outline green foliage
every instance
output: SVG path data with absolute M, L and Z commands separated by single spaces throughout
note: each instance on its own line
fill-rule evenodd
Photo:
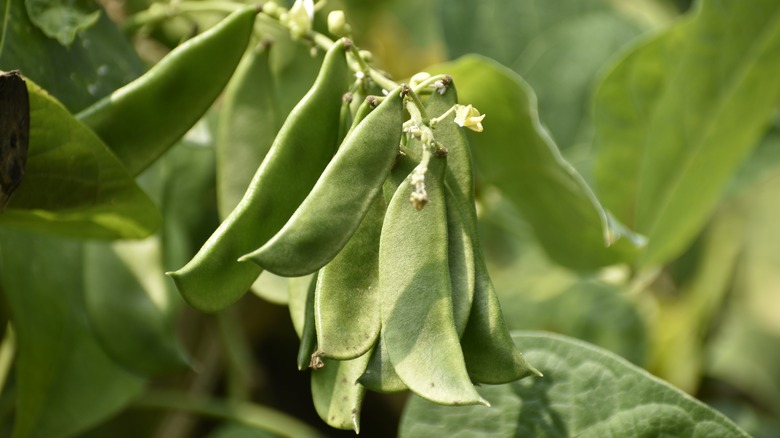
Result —
M 3 229 L 0 235 L 0 274 L 4 296 L 8 303 L 17 335 L 18 351 L 16 372 L 17 410 L 15 425 L 15 436 L 34 437 L 53 437 L 74 435 L 102 421 L 143 391 L 144 379 L 122 368 L 104 351 L 91 332 L 82 295 L 84 288 L 82 275 L 83 266 L 83 247 L 80 242 L 13 230 Z
M 406 408 L 399 436 L 404 437 L 451 436 L 465 433 L 471 436 L 523 436 L 546 437 L 575 436 L 591 437 L 608 436 L 655 436 L 734 437 L 747 436 L 728 419 L 705 405 L 612 353 L 571 338 L 535 332 L 517 332 L 512 338 L 531 360 L 545 371 L 545 377 L 535 377 L 508 384 L 483 388 L 484 393 L 494 401 L 490 409 L 480 406 L 447 408 L 413 397 Z
M 0 436 L 319 436 L 306 422 L 319 415 L 318 429 L 351 429 L 372 436 L 390 435 L 410 392 L 399 435 L 646 436 L 746 436 L 719 409 L 756 437 L 773 436 L 780 421 L 778 285 L 777 219 L 780 70 L 779 6 L 772 1 L 700 0 L 684 16 L 667 0 L 537 0 L 333 2 L 268 2 L 260 9 L 240 1 L 101 3 L 113 17 L 79 1 L 7 0 L 0 4 L 0 69 L 20 71 L 29 89 L 30 145 L 24 144 L 21 94 L 4 92 L 0 169 L 10 169 L 29 145 L 25 171 L 0 218 L 0 319 L 3 325 L 0 359 Z M 340 35 L 328 34 L 327 13 L 345 6 Z M 151 61 L 146 74 L 139 58 Z
M 99 18 L 100 12 L 94 3 L 83 0 L 56 2 L 40 0 L 25 0 L 25 4 L 30 20 L 48 36 L 54 38 L 62 45 L 68 47 L 73 43 L 78 32 L 92 26 Z
M 754 2 L 749 8 L 727 2 L 705 1 L 683 21 L 634 50 L 604 78 L 596 96 L 595 119 L 597 131 L 595 174 L 600 194 L 620 220 L 649 237 L 648 245 L 640 261 L 641 266 L 663 263 L 681 254 L 703 225 L 715 206 L 725 185 L 765 131 L 777 104 L 780 88 L 776 73 L 780 65 L 780 29 L 777 25 L 780 5 L 773 1 Z
M 160 225 L 161 219 L 158 210 L 117 159 L 93 132 L 79 122 L 58 102 L 34 84 L 28 83 L 30 103 L 30 143 L 24 180 L 8 205 L 8 209 L 0 218 L 1 223 L 12 226 L 79 237 L 116 238 L 141 238 L 149 235 Z

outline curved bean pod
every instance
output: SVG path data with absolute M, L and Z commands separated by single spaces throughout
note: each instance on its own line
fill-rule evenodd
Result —
M 391 92 L 346 138 L 333 159 L 327 167 L 308 196 L 281 230 L 262 247 L 241 257 L 240 261 L 251 260 L 266 270 L 282 276 L 301 276 L 318 270 L 335 257 L 343 248 L 358 227 L 374 199 L 378 195 L 396 157 L 400 141 L 403 121 L 403 96 L 400 87 Z
M 397 374 L 410 390 L 424 398 L 437 403 L 459 405 L 487 403 L 477 393 L 468 376 L 454 322 L 447 254 L 447 230 L 444 188 L 444 175 L 446 171 L 446 158 L 434 156 L 429 162 L 426 183 L 429 202 L 422 210 L 416 210 L 409 200 L 413 185 L 411 175 L 400 185 L 389 205 L 382 231 L 380 243 L 379 267 L 382 327 L 381 332 L 388 354 Z
M 207 241 L 191 261 L 178 271 L 170 273 L 182 295 L 192 306 L 204 311 L 217 311 L 233 303 L 245 293 L 263 270 L 255 264 L 237 262 L 239 257 L 263 244 L 281 228 L 308 194 L 332 157 L 336 148 L 339 129 L 339 115 L 343 94 L 349 87 L 350 74 L 346 61 L 344 40 L 340 40 L 329 49 L 314 85 L 289 115 L 265 158 L 255 174 L 246 193 L 238 205 Z
M 125 165 L 131 174 L 137 175 L 184 135 L 207 111 L 226 85 L 242 57 L 252 34 L 255 17 L 259 10 L 256 6 L 248 6 L 231 14 L 215 26 L 180 45 L 142 76 L 77 114 L 77 118 L 93 130 Z
M 453 115 L 438 123 L 434 132 L 437 140 L 443 142 L 448 149 L 448 173 L 446 179 L 448 209 L 452 204 L 460 210 L 464 228 L 473 241 L 472 273 L 473 277 L 472 303 L 467 324 L 461 338 L 462 351 L 470 377 L 475 381 L 490 384 L 497 384 L 511 382 L 532 374 L 541 375 L 538 371 L 528 364 L 513 342 L 503 317 L 498 299 L 487 271 L 479 240 L 474 194 L 472 163 L 469 143 L 464 131 L 453 122 Z M 454 85 L 450 84 L 444 95 L 433 94 L 429 106 L 438 105 L 444 111 L 457 102 L 457 95 Z
M 364 354 L 375 344 L 380 330 L 378 276 L 379 264 L 378 255 L 381 227 L 386 208 L 384 198 L 377 195 L 358 229 L 341 252 L 320 271 L 315 296 L 315 315 L 318 349 L 323 356 L 336 359 L 352 359 Z
M 388 354 L 381 334 L 370 354 L 370 358 L 365 370 L 357 382 L 369 390 L 381 393 L 397 393 L 409 389 L 400 378 L 396 372 Z

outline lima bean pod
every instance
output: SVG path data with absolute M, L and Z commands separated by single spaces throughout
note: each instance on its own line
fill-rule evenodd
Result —
M 469 378 L 454 323 L 451 287 L 447 257 L 447 232 L 444 175 L 446 171 L 446 157 L 432 157 L 428 165 L 426 184 L 429 203 L 419 212 L 409 201 L 414 174 L 407 177 L 399 187 L 389 204 L 380 240 L 379 269 L 382 325 L 381 332 L 390 360 L 403 383 L 414 393 L 433 402 L 452 405 L 487 404 L 476 391 Z
M 468 324 L 461 340 L 462 349 L 469 375 L 474 381 L 489 384 L 497 384 L 508 383 L 532 375 L 543 375 L 529 364 L 515 346 L 510 335 L 501 310 L 499 301 L 492 284 L 482 255 L 479 251 L 476 255 L 476 284 L 474 300 Z
M 272 47 L 261 44 L 249 50 L 239 64 L 231 80 L 226 87 L 217 125 L 215 144 L 216 151 L 218 211 L 221 219 L 225 219 L 241 200 L 253 176 L 273 142 L 280 124 L 278 108 L 274 94 L 274 82 L 269 63 Z
M 365 387 L 355 383 L 365 369 L 370 356 L 366 354 L 354 359 L 342 361 L 338 360 L 326 359 L 324 365 L 321 369 L 313 370 L 311 377 L 311 387 L 313 403 L 317 412 L 321 419 L 331 426 L 340 429 L 351 429 L 358 433 L 360 428 L 360 415 L 362 402 L 366 391 Z
M 474 200 L 474 186 L 469 145 L 463 129 L 454 122 L 454 114 L 451 113 L 448 117 L 440 121 L 433 129 L 435 139 L 448 149 L 447 162 L 447 172 L 445 178 L 447 205 L 448 235 L 448 259 L 452 284 L 455 323 L 458 334 L 462 336 L 469 318 L 474 296 L 475 284 L 474 236 L 478 233 L 476 226 L 476 217 L 473 203 L 452 202 L 449 191 L 458 191 L 462 199 Z M 456 88 L 452 82 L 448 81 L 444 94 L 432 93 L 426 104 L 426 109 L 430 117 L 439 117 L 458 103 Z M 473 211 L 474 215 L 469 214 Z
M 222 91 L 242 57 L 252 34 L 255 17 L 259 10 L 256 6 L 247 6 L 234 12 L 212 28 L 180 45 L 142 76 L 77 114 L 77 118 L 94 131 L 125 165 L 130 174 L 137 175 L 152 163 L 187 132 L 205 113 Z
M 316 273 L 307 283 L 291 282 L 289 290 L 291 301 L 298 301 L 297 309 L 300 310 L 302 305 L 303 315 L 292 316 L 302 322 L 300 325 L 300 344 L 297 359 L 297 365 L 299 370 L 304 370 L 309 367 L 312 362 L 312 356 L 315 352 L 317 347 L 316 342 L 316 331 L 314 317 L 314 296 L 317 280 Z M 289 308 L 292 312 L 293 305 Z M 306 284 L 306 288 L 300 287 Z
M 396 157 L 400 141 L 403 121 L 403 97 L 400 86 L 392 92 L 348 134 L 338 151 L 304 201 L 280 231 L 262 247 L 241 257 L 240 261 L 251 260 L 266 270 L 282 276 L 301 276 L 318 270 L 331 260 L 341 251 L 357 228 L 368 210 L 374 198 L 378 195 Z
M 320 175 L 329 163 L 338 144 L 339 116 L 343 94 L 348 88 L 351 75 L 346 62 L 345 41 L 340 39 L 328 50 L 317 78 L 309 91 L 291 112 L 276 137 L 272 146 L 253 178 L 246 193 L 238 205 L 212 235 L 191 261 L 179 270 L 170 274 L 183 296 L 192 306 L 204 311 L 217 311 L 233 303 L 245 293 L 263 270 L 256 264 L 237 262 L 238 257 L 262 245 L 278 232 L 309 193 Z
M 376 341 L 380 330 L 378 277 L 379 265 L 378 254 L 381 228 L 386 208 L 384 198 L 376 195 L 368 212 L 357 230 L 342 251 L 330 262 L 320 270 L 315 296 L 315 318 L 317 330 L 318 349 L 324 357 L 339 359 L 353 359 L 369 351 Z
M 383 338 L 381 334 L 370 354 L 370 358 L 364 372 L 356 382 L 370 390 L 381 393 L 396 393 L 404 391 L 408 389 L 396 372 L 388 354 Z
M 448 172 L 445 183 L 448 208 L 455 205 L 461 213 L 462 227 L 472 240 L 473 255 L 472 260 L 473 290 L 469 318 L 461 339 L 462 350 L 470 377 L 475 381 L 488 384 L 497 384 L 510 382 L 532 374 L 541 375 L 524 358 L 517 350 L 512 340 L 502 314 L 498 299 L 487 271 L 479 240 L 476 209 L 474 202 L 474 189 L 472 165 L 469 143 L 462 129 L 456 125 L 452 115 L 445 120 L 440 121 L 435 130 L 436 139 L 444 143 L 448 150 Z M 447 109 L 457 102 L 457 95 L 454 85 L 450 84 L 444 95 L 432 95 L 428 105 L 438 105 L 440 112 Z

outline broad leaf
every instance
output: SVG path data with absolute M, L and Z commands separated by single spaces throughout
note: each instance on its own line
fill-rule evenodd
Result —
M 25 9 L 25 0 L 7 0 L 2 4 L 7 6 L 0 13 L 6 15 L 0 25 L 1 40 L 0 55 L 0 69 L 5 70 L 19 69 L 27 77 L 32 79 L 62 102 L 72 112 L 77 112 L 137 77 L 144 71 L 144 67 L 131 45 L 117 27 L 105 14 L 101 14 L 95 25 L 77 35 L 73 44 L 68 48 L 43 34 L 29 19 Z
M 86 244 L 84 252 L 85 273 L 84 288 L 86 309 L 96 336 L 107 353 L 121 365 L 136 373 L 143 375 L 154 375 L 184 370 L 189 364 L 189 360 L 175 333 L 175 317 L 181 304 L 181 298 L 164 276 L 160 239 L 154 236 L 143 241 L 117 242 L 112 244 L 94 243 Z
M 518 347 L 544 373 L 544 377 L 532 377 L 509 384 L 482 387 L 481 392 L 492 406 L 445 407 L 414 397 L 408 402 L 400 427 L 400 437 L 461 436 L 482 437 L 505 436 L 559 437 L 652 436 L 721 437 L 748 437 L 745 433 L 724 416 L 675 388 L 613 354 L 572 338 L 538 332 L 515 332 L 514 339 Z
M 472 55 L 463 57 L 454 62 L 434 67 L 435 71 L 451 74 L 458 89 L 459 101 L 464 104 L 472 104 L 486 115 L 483 133 L 468 132 L 478 172 L 486 182 L 497 186 L 507 198 L 519 208 L 528 222 L 532 225 L 542 246 L 555 261 L 570 268 L 586 270 L 631 260 L 637 250 L 638 237 L 621 229 L 601 206 L 581 177 L 564 159 L 538 119 L 535 97 L 529 86 L 514 72 L 487 58 Z
M 745 211 L 741 206 L 735 205 L 730 208 L 724 207 L 720 209 L 688 255 L 692 259 L 686 267 L 685 259 L 679 262 L 686 268 L 681 268 L 685 275 L 679 275 L 674 285 L 674 266 L 663 273 L 668 276 L 650 286 L 656 299 L 654 319 L 651 323 L 652 343 L 652 355 L 649 369 L 655 374 L 689 393 L 694 393 L 701 383 L 702 369 L 708 358 L 703 354 L 707 339 L 705 334 L 717 327 L 721 313 L 728 308 L 730 291 L 734 280 L 735 268 L 743 251 L 747 223 Z
M 494 59 L 518 73 L 531 85 L 538 97 L 541 117 L 562 149 L 570 147 L 580 141 L 587 141 L 591 135 L 590 112 L 592 88 L 603 65 L 623 46 L 641 33 L 648 25 L 622 12 L 616 2 L 607 0 L 489 0 L 457 2 L 438 0 L 444 38 L 449 56 L 453 58 L 471 53 L 477 53 Z M 652 16 L 654 20 L 663 20 L 655 10 L 651 10 L 645 5 L 639 5 L 643 17 Z
M 7 210 L 0 217 L 0 224 L 79 237 L 114 238 L 140 238 L 148 236 L 160 225 L 161 217 L 159 211 L 117 159 L 95 135 L 68 113 L 64 107 L 36 85 L 28 81 L 30 108 L 30 137 L 25 175 Z
M 549 260 L 516 210 L 505 200 L 487 193 L 481 204 L 479 231 L 484 247 L 490 273 L 501 301 L 501 307 L 510 330 L 545 330 L 576 337 L 616 353 L 640 366 L 646 364 L 649 347 L 647 328 L 635 304 L 619 286 L 607 283 L 591 275 L 581 276 L 556 264 Z M 623 270 L 616 270 L 617 275 Z
M 13 323 L 18 337 L 18 354 L 16 370 L 18 393 L 14 436 L 52 438 L 72 436 L 106 419 L 120 410 L 143 390 L 144 380 L 122 369 L 106 354 L 93 336 L 85 311 L 82 293 L 82 246 L 75 242 L 30 233 L 2 230 L 0 234 L 0 283 L 11 310 Z
M 780 5 L 776 0 L 743 2 L 702 0 L 688 17 L 657 37 L 637 47 L 612 70 L 600 85 L 596 100 L 597 156 L 595 175 L 600 197 L 621 221 L 649 237 L 649 243 L 640 261 L 642 265 L 661 264 L 680 254 L 698 233 L 712 212 L 730 178 L 766 129 L 780 94 Z
M 95 3 L 88 0 L 24 0 L 29 19 L 48 36 L 54 38 L 62 45 L 68 47 L 73 43 L 77 33 L 92 26 L 99 18 L 100 12 Z

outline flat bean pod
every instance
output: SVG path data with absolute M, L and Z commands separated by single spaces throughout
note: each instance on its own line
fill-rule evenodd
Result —
M 255 174 L 246 193 L 238 205 L 207 241 L 191 261 L 178 271 L 170 273 L 183 296 L 192 306 L 204 311 L 217 311 L 233 303 L 247 291 L 263 269 L 253 263 L 239 263 L 237 258 L 260 246 L 277 233 L 309 193 L 336 150 L 339 127 L 339 114 L 343 94 L 349 87 L 350 73 L 346 61 L 344 40 L 339 40 L 329 49 L 314 85 L 290 114 L 277 135 L 271 148 Z
M 341 252 L 320 271 L 315 296 L 315 318 L 317 330 L 318 350 L 326 357 L 337 359 L 353 359 L 369 351 L 376 341 L 380 330 L 378 277 L 379 265 L 378 253 L 383 218 L 386 210 L 384 198 L 377 195 L 358 229 Z
M 447 220 L 448 262 L 452 291 L 453 314 L 456 330 L 459 336 L 463 334 L 467 324 L 473 301 L 475 281 L 475 269 L 474 250 L 471 233 L 466 223 L 465 214 L 456 202 L 450 202 L 449 187 L 445 187 L 445 197 L 447 201 Z
M 452 405 L 487 404 L 477 393 L 468 376 L 454 322 L 447 254 L 447 235 L 446 208 L 443 183 L 446 170 L 446 158 L 433 156 L 428 166 L 426 181 L 429 203 L 419 212 L 409 201 L 409 195 L 412 191 L 413 174 L 405 179 L 391 200 L 382 230 L 380 245 L 380 281 L 382 328 L 381 334 L 396 373 L 411 391 L 433 402 Z
M 290 294 L 290 298 L 298 302 L 297 308 L 300 309 L 300 304 L 303 304 L 302 326 L 300 333 L 300 344 L 297 359 L 298 370 L 304 370 L 309 367 L 312 362 L 312 356 L 316 350 L 316 331 L 314 317 L 314 296 L 317 280 L 316 273 L 310 280 L 306 288 L 300 288 L 301 284 L 291 284 Z M 305 289 L 305 295 L 301 294 Z M 301 318 L 300 314 L 297 318 Z
M 476 254 L 476 285 L 474 299 L 468 324 L 461 340 L 462 349 L 469 375 L 476 382 L 491 384 L 499 384 L 511 382 L 532 375 L 543 375 L 529 364 L 515 346 L 510 335 L 501 310 L 499 301 L 491 281 L 481 251 Z
M 400 87 L 391 92 L 347 137 L 307 197 L 280 231 L 262 247 L 241 257 L 240 261 L 251 260 L 268 271 L 284 276 L 300 276 L 316 271 L 332 260 L 346 244 L 361 222 L 373 200 L 379 193 L 397 154 L 403 121 L 403 96 Z
M 370 354 L 370 358 L 367 366 L 364 372 L 357 381 L 360 384 L 369 390 L 381 393 L 395 393 L 404 391 L 408 389 L 396 372 L 388 354 L 381 334 Z
M 474 240 L 478 232 L 476 228 L 476 212 L 474 208 L 474 186 L 469 145 L 463 129 L 454 122 L 454 113 L 437 123 L 433 130 L 436 141 L 440 142 L 448 151 L 447 160 L 447 173 L 445 177 L 448 226 L 448 257 L 453 294 L 454 316 L 458 334 L 462 336 L 469 318 L 474 296 L 475 278 Z M 449 81 L 443 94 L 433 93 L 425 104 L 429 117 L 439 117 L 458 103 L 456 89 L 453 83 Z M 455 202 L 451 192 L 458 192 L 458 199 L 471 200 L 471 205 L 467 202 Z
M 142 76 L 80 112 L 76 117 L 89 127 L 109 146 L 131 174 L 137 175 L 184 135 L 205 113 L 222 91 L 242 57 L 252 34 L 255 17 L 258 11 L 257 6 L 248 6 L 231 14 L 215 26 L 180 45 Z
M 323 368 L 313 371 L 311 377 L 311 387 L 313 403 L 317 412 L 321 419 L 331 426 L 339 429 L 352 430 L 359 434 L 361 405 L 367 388 L 355 383 L 365 369 L 369 359 L 369 353 L 356 358 L 346 361 L 326 359 Z
M 473 243 L 472 274 L 474 279 L 472 303 L 467 324 L 461 338 L 461 344 L 465 361 L 470 377 L 477 382 L 491 384 L 507 383 L 529 375 L 540 373 L 527 363 L 523 357 L 517 350 L 510 336 L 494 289 L 487 270 L 479 241 L 476 210 L 474 200 L 474 187 L 471 154 L 468 140 L 463 130 L 453 122 L 454 115 L 438 123 L 435 130 L 436 139 L 442 142 L 448 149 L 448 173 L 446 179 L 448 208 L 452 205 L 457 207 L 462 214 L 463 227 L 471 238 Z M 458 101 L 454 85 L 450 84 L 444 95 L 433 94 L 428 104 L 446 110 Z
M 281 123 L 275 96 L 273 76 L 269 65 L 271 46 L 260 45 L 249 50 L 239 64 L 231 80 L 226 87 L 219 115 L 215 143 L 216 150 L 218 211 L 221 219 L 225 219 L 241 200 L 253 176 L 273 142 Z

